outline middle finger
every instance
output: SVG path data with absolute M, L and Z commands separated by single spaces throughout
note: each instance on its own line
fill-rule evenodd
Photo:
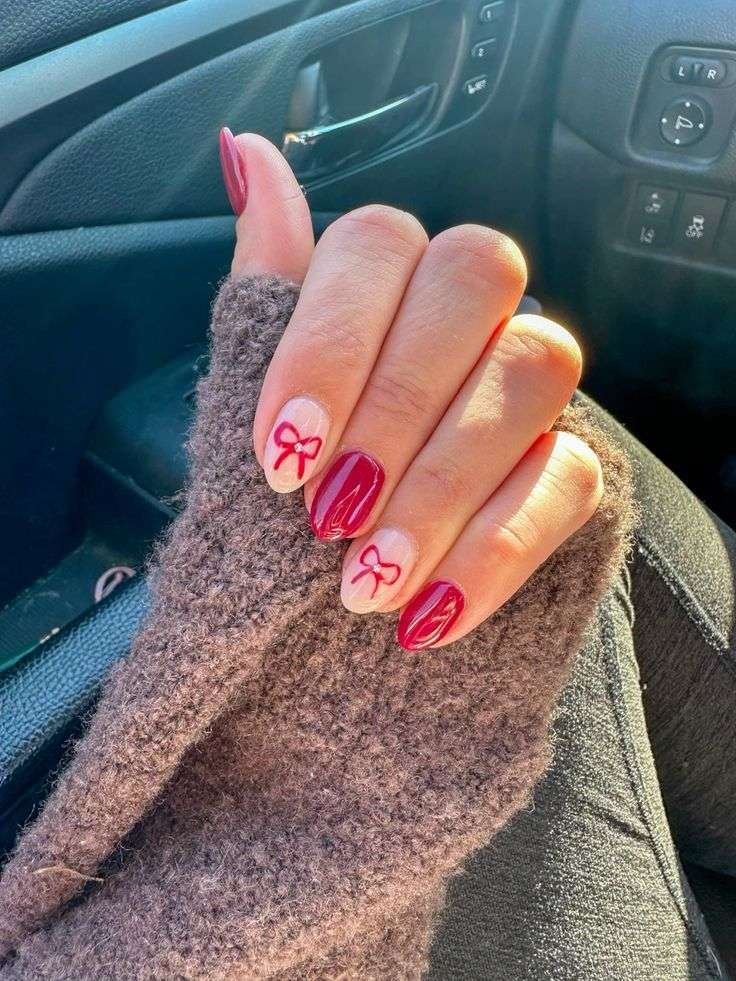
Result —
M 513 241 L 486 227 L 469 225 L 452 228 L 433 239 L 413 275 L 393 325 L 347 425 L 333 460 L 305 489 L 313 531 L 322 539 L 333 540 L 358 534 L 371 525 L 432 432 L 480 356 L 494 330 L 514 312 L 524 289 L 527 274 L 523 257 Z

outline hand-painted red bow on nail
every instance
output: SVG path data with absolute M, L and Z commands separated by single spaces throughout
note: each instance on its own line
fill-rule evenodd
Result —
M 374 576 L 374 583 L 370 598 L 374 598 L 380 584 L 393 585 L 398 579 L 401 573 L 401 568 L 398 564 L 382 562 L 376 545 L 368 545 L 359 556 L 359 561 L 365 568 L 358 572 L 351 580 L 353 584 L 363 577 L 370 574 Z
M 282 422 L 276 429 L 273 437 L 276 445 L 284 449 L 279 455 L 274 464 L 274 469 L 278 470 L 283 462 L 292 455 L 297 456 L 297 474 L 299 479 L 303 478 L 305 467 L 305 460 L 314 460 L 322 447 L 323 439 L 318 436 L 313 436 L 303 439 L 294 425 L 288 422 Z

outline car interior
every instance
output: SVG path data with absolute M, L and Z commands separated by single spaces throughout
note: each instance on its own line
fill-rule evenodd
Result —
M 261 133 L 280 147 L 306 190 L 317 235 L 342 212 L 370 202 L 388 203 L 416 214 L 431 234 L 463 221 L 493 225 L 517 239 L 531 270 L 524 306 L 560 320 L 579 337 L 586 361 L 584 388 L 731 527 L 736 521 L 736 6 L 723 0 L 335 0 L 0 0 L 0 302 L 2 338 L 0 523 L 0 853 L 8 853 L 20 828 L 38 805 L 111 664 L 124 655 L 146 610 L 145 564 L 151 548 L 179 509 L 187 473 L 186 436 L 195 408 L 196 381 L 207 366 L 207 324 L 215 287 L 228 271 L 234 227 L 218 168 L 217 135 L 221 126 Z M 685 869 L 704 910 L 726 910 L 736 936 L 736 883 L 701 869 Z

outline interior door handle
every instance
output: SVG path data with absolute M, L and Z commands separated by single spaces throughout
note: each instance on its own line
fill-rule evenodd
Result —
M 342 121 L 285 133 L 282 151 L 295 173 L 302 179 L 311 179 L 329 172 L 354 159 L 371 155 L 393 142 L 406 138 L 424 122 L 431 111 L 438 88 L 436 82 L 419 87 L 411 93 L 363 114 Z

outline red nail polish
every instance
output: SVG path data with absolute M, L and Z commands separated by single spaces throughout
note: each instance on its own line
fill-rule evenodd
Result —
M 311 527 L 317 537 L 324 540 L 336 540 L 354 533 L 366 520 L 380 493 L 385 477 L 383 467 L 372 457 L 362 451 L 353 451 L 342 454 L 335 460 L 322 480 L 313 499 L 310 514 Z
M 400 645 L 408 650 L 420 650 L 433 646 L 445 637 L 462 612 L 465 606 L 465 595 L 454 583 L 442 580 L 436 580 L 427 584 L 409 603 L 401 613 L 397 628 L 397 639 Z
M 244 210 L 247 202 L 247 181 L 245 161 L 231 131 L 226 127 L 222 127 L 219 136 L 219 148 L 220 160 L 225 187 L 231 205 L 236 216 L 240 215 Z

